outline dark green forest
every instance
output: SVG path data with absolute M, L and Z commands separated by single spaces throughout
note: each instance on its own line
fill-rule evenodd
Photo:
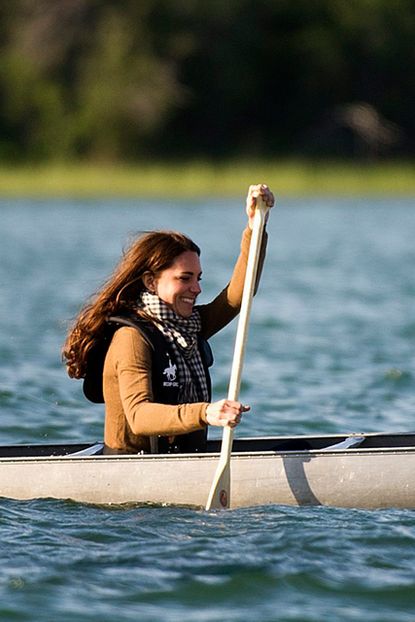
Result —
M 110 162 L 198 157 L 221 158 L 276 156 L 332 157 L 373 159 L 415 156 L 415 0 L 0 0 L 0 161 L 4 163 L 72 160 Z

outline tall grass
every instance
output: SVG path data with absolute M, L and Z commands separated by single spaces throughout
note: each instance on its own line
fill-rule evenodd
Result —
M 0 168 L 0 196 L 7 197 L 91 197 L 114 196 L 123 197 L 146 196 L 184 198 L 218 196 L 239 196 L 250 183 L 266 182 L 280 195 L 367 195 L 371 194 L 400 195 L 415 195 L 415 162 L 355 163 L 262 160 L 258 161 L 236 161 L 213 163 L 194 160 L 181 163 L 165 163 L 149 162 L 133 165 L 116 166 L 106 165 L 57 164 Z

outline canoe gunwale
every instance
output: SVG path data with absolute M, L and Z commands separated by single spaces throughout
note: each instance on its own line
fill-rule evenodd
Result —
M 63 455 L 37 456 L 20 456 L 0 457 L 0 463 L 23 462 L 73 462 L 96 461 L 100 462 L 149 461 L 163 462 L 170 461 L 217 461 L 220 456 L 220 452 L 207 452 L 205 453 L 155 454 L 121 454 L 113 455 L 109 454 L 89 455 L 73 455 L 69 454 Z M 254 458 L 271 458 L 275 457 L 288 458 L 310 458 L 336 456 L 355 456 L 360 455 L 365 456 L 372 455 L 415 454 L 415 446 L 404 446 L 400 447 L 378 447 L 338 449 L 334 448 L 294 450 L 286 450 L 282 451 L 272 450 L 246 451 L 232 452 L 232 458 L 248 460 Z
M 397 433 L 364 433 L 276 436 L 241 437 L 234 439 L 232 458 L 243 459 L 279 456 L 284 458 L 296 457 L 304 459 L 320 456 L 374 455 L 385 454 L 409 454 L 415 452 L 415 433 L 399 432 Z M 208 439 L 207 451 L 199 453 L 159 454 L 108 454 L 102 453 L 103 443 L 100 441 L 41 444 L 33 443 L 28 444 L 0 445 L 0 463 L 19 462 L 27 462 L 89 461 L 93 460 L 114 462 L 133 461 L 159 461 L 219 460 L 221 445 L 220 439 Z M 352 441 L 352 445 L 344 446 L 344 441 Z M 97 447 L 99 451 L 92 451 Z

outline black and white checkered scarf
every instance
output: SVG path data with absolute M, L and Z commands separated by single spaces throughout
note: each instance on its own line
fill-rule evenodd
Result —
M 139 306 L 146 315 L 150 317 L 155 325 L 166 338 L 171 345 L 176 359 L 180 384 L 179 397 L 180 403 L 186 403 L 205 402 L 209 401 L 209 395 L 205 372 L 198 346 L 198 335 L 201 329 L 200 313 L 195 309 L 189 318 L 182 317 L 176 313 L 156 295 L 144 290 L 140 295 Z

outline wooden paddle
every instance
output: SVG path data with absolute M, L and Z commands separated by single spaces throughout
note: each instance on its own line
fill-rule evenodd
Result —
M 245 277 L 244 287 L 237 330 L 228 393 L 228 400 L 238 401 L 244 357 L 248 333 L 248 327 L 256 280 L 261 245 L 268 207 L 259 196 L 256 201 L 255 215 Z M 226 426 L 223 431 L 221 450 L 219 461 L 212 484 L 205 510 L 229 508 L 230 503 L 230 462 L 233 439 L 233 430 L 230 426 Z

